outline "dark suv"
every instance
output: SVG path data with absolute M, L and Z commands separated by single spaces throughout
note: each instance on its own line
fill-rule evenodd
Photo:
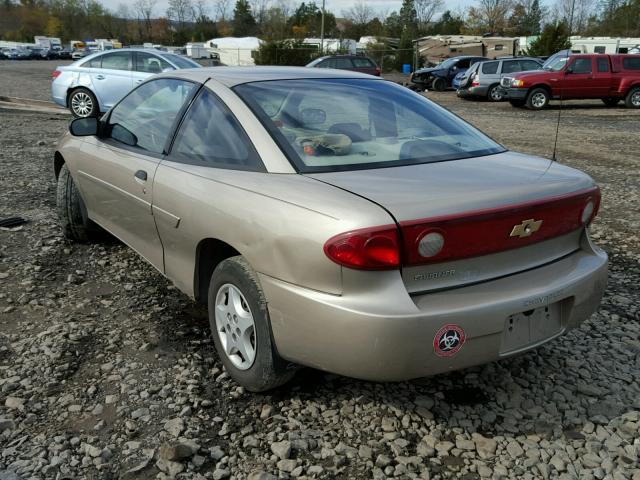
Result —
M 486 57 L 474 56 L 458 56 L 446 60 L 434 67 L 418 69 L 411 76 L 411 82 L 423 89 L 432 89 L 438 91 L 442 91 L 450 87 L 455 76 L 462 72 L 466 71 L 469 67 L 476 63 L 488 60 Z
M 339 69 L 356 71 L 376 76 L 381 76 L 381 69 L 373 60 L 365 56 L 353 55 L 336 55 L 334 56 L 326 56 L 320 57 L 307 64 L 306 67 Z

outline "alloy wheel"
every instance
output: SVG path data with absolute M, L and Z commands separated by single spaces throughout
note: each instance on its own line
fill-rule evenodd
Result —
M 640 108 L 640 90 L 638 90 L 634 92 L 631 97 L 631 104 L 635 107 Z
M 80 117 L 87 117 L 92 113 L 93 109 L 93 102 L 91 98 L 87 93 L 83 92 L 77 92 L 72 96 L 71 103 L 71 107 L 74 113 Z
M 247 370 L 253 365 L 256 355 L 256 341 L 255 334 L 256 330 L 253 316 L 245 297 L 238 288 L 228 282 L 220 287 L 216 296 L 215 305 L 215 313 L 216 331 L 225 353 L 234 366 L 240 370 Z
M 540 108 L 544 107 L 547 101 L 547 98 L 545 94 L 541 92 L 538 92 L 533 95 L 531 99 L 531 104 L 536 108 Z
M 489 94 L 490 98 L 494 101 L 500 101 L 503 99 L 503 95 L 499 87 L 494 87 L 490 90 Z

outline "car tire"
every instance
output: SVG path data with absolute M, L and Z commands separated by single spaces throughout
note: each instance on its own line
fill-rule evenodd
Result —
M 526 108 L 533 110 L 541 110 L 547 107 L 549 103 L 550 99 L 549 93 L 546 89 L 542 88 L 534 88 L 528 95 L 526 101 Z
M 56 197 L 58 218 L 65 237 L 70 240 L 84 243 L 98 239 L 103 232 L 101 228 L 88 218 L 86 207 L 84 202 L 66 164 L 63 164 L 58 176 Z
M 640 87 L 633 87 L 627 94 L 625 98 L 625 105 L 629 108 L 636 108 L 636 109 L 640 108 Z
M 83 88 L 77 88 L 70 93 L 68 103 L 70 111 L 75 118 L 98 117 L 100 112 L 98 102 L 94 94 L 90 90 Z
M 509 100 L 509 104 L 510 103 L 512 107 L 521 108 L 525 106 L 525 101 L 521 100 Z
M 498 84 L 497 84 L 490 86 L 490 87 L 487 94 L 487 99 L 490 101 L 495 102 L 499 102 L 504 100 L 504 94 L 502 90 Z
M 603 98 L 602 101 L 607 107 L 613 107 L 617 105 L 620 101 L 620 99 L 616 98 Z
M 446 83 L 444 79 L 439 77 L 438 77 L 433 80 L 432 85 L 432 90 L 438 91 L 440 92 L 444 91 L 446 87 Z
M 240 385 L 253 392 L 260 392 L 270 390 L 282 385 L 293 377 L 296 370 L 295 366 L 283 360 L 278 356 L 273 339 L 267 303 L 256 273 L 242 256 L 235 256 L 222 261 L 215 269 L 212 275 L 208 292 L 208 301 L 209 321 L 216 350 L 228 374 Z

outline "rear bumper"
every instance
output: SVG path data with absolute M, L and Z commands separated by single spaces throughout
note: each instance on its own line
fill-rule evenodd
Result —
M 365 294 L 335 296 L 313 291 L 261 275 L 261 281 L 268 302 L 275 344 L 281 357 L 296 363 L 352 377 L 378 381 L 396 381 L 422 377 L 489 362 L 536 347 L 579 325 L 597 309 L 606 286 L 607 274 L 607 255 L 593 247 L 585 235 L 584 247 L 579 251 L 551 264 L 504 278 L 456 289 L 409 297 L 398 275 L 399 285 L 373 283 Z M 559 313 L 559 328 L 544 338 L 513 348 L 513 344 L 504 340 L 510 315 L 554 304 Z M 455 324 L 464 331 L 467 340 L 455 355 L 443 358 L 435 353 L 434 338 L 440 329 L 447 324 Z M 399 296 L 402 289 L 407 300 Z
M 476 96 L 487 97 L 488 88 L 481 86 L 477 86 L 475 87 L 471 87 L 463 89 L 457 89 L 457 93 L 459 97 L 465 97 Z
M 508 100 L 523 100 L 523 102 L 526 98 L 528 93 L 528 89 L 524 88 L 510 88 L 506 90 Z
M 59 83 L 54 81 L 52 84 L 52 100 L 57 104 L 63 107 L 67 108 L 67 85 Z

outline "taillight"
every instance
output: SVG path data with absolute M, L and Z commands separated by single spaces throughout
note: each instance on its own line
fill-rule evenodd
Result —
M 479 78 L 477 74 L 475 74 L 472 79 L 472 87 L 475 87 L 480 85 L 479 80 Z
M 51 77 L 52 75 L 52 80 L 55 80 L 61 73 L 60 71 L 56 70 L 52 72 Z
M 367 270 L 384 270 L 400 268 L 400 243 L 398 237 L 398 229 L 394 226 L 379 227 L 356 230 L 337 235 L 329 239 L 324 246 L 325 253 L 329 259 L 341 265 L 352 268 Z
M 600 200 L 600 190 L 596 187 L 588 190 L 526 203 L 433 218 L 400 223 L 403 242 L 403 265 L 414 265 L 443 262 L 484 255 L 521 247 L 566 234 L 586 226 L 591 222 L 597 213 Z
M 375 69 L 376 73 L 376 76 L 380 76 L 381 74 L 381 68 L 378 66 L 377 65 Z

